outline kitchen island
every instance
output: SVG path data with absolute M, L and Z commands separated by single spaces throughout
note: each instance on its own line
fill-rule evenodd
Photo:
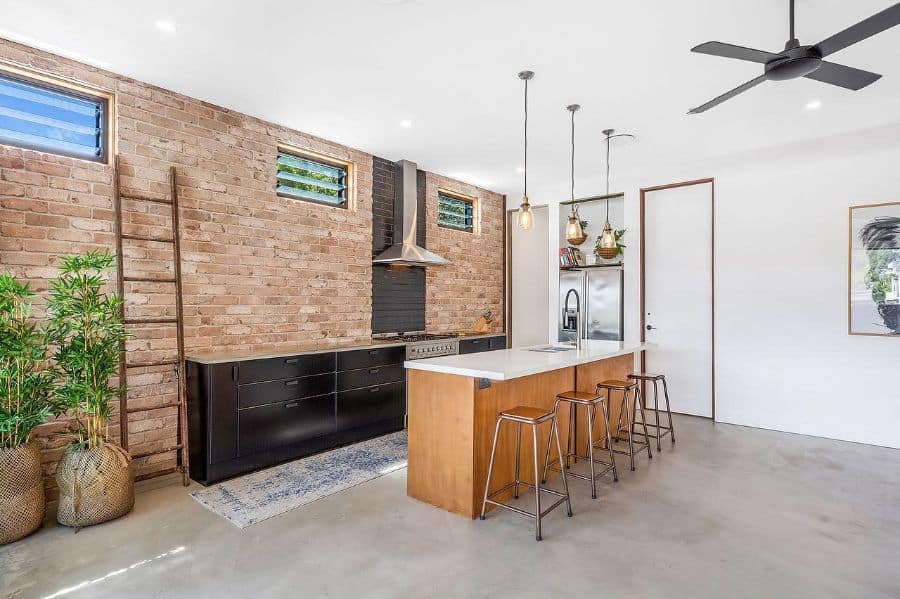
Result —
M 552 409 L 557 393 L 574 389 L 593 392 L 598 381 L 612 378 L 623 379 L 634 370 L 636 353 L 646 348 L 643 344 L 606 341 L 586 341 L 583 348 L 556 352 L 550 347 L 506 349 L 471 355 L 457 355 L 410 361 L 406 361 L 409 447 L 407 490 L 409 496 L 454 513 L 473 518 L 480 512 L 497 415 L 500 411 L 521 405 Z M 494 470 L 492 491 L 513 480 L 515 458 L 515 427 L 505 426 L 501 430 Z M 564 447 L 570 411 L 561 409 L 559 416 L 560 432 Z M 532 465 L 532 446 L 525 437 L 522 444 L 522 465 Z M 548 438 L 549 425 L 542 425 L 538 448 L 542 462 Z M 612 423 L 618 418 L 620 397 L 617 393 L 609 412 Z M 578 443 L 581 454 L 586 450 L 586 431 L 578 430 Z M 534 482 L 530 466 L 521 468 L 523 481 Z M 596 440 L 605 435 L 602 419 L 598 419 Z M 584 429 L 583 412 L 578 429 Z

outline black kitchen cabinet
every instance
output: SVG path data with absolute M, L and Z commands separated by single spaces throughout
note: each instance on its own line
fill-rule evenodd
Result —
M 506 345 L 506 335 L 497 335 L 499 336 L 480 337 L 469 339 L 461 339 L 459 342 L 459 354 L 467 354 L 493 350 L 500 349 L 505 349 Z
M 405 416 L 405 345 L 332 352 L 321 352 L 208 364 L 187 360 L 187 377 L 190 471 L 191 479 L 207 484 L 334 447 L 403 429 Z

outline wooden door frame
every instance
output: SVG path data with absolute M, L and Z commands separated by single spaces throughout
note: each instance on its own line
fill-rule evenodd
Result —
M 715 178 L 706 178 L 649 187 L 640 189 L 640 239 L 639 243 L 640 251 L 640 339 L 643 344 L 646 340 L 646 300 L 645 296 L 646 286 L 645 263 L 645 195 L 650 192 L 659 191 L 696 185 L 710 184 L 711 232 L 710 254 L 711 258 L 710 280 L 711 284 L 711 307 L 710 311 L 711 327 L 711 404 L 711 420 L 716 421 L 716 345 L 715 312 L 715 246 L 716 242 L 715 193 Z M 641 371 L 646 371 L 646 351 L 641 351 Z M 642 388 L 642 394 L 646 390 Z

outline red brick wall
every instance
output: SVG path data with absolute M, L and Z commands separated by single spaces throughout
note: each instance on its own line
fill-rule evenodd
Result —
M 493 331 L 502 332 L 504 319 L 504 267 L 503 252 L 504 200 L 502 195 L 429 172 L 426 176 L 426 216 L 428 249 L 452 261 L 450 266 L 426 269 L 426 329 L 435 332 L 453 332 L 472 329 L 473 324 L 485 310 L 491 310 L 494 316 Z M 439 189 L 475 198 L 477 214 L 476 231 L 471 233 L 437 226 L 437 206 Z
M 176 166 L 181 214 L 186 349 L 190 352 L 224 349 L 265 349 L 312 344 L 326 346 L 368 339 L 371 333 L 372 155 L 0 38 L 0 60 L 115 92 L 117 146 L 123 191 L 162 197 L 168 193 L 168 167 Z M 111 166 L 0 145 L 0 260 L 4 269 L 32 282 L 35 290 L 44 290 L 53 276 L 58 255 L 114 247 Z M 471 326 L 469 308 L 480 311 L 490 299 L 499 315 L 502 238 L 500 233 L 472 238 L 429 228 L 429 243 L 457 263 L 445 274 L 429 274 L 429 325 L 438 330 L 460 330 Z M 274 192 L 276 147 L 279 142 L 338 157 L 354 164 L 352 209 L 346 210 L 278 197 Z M 177 429 L 175 408 L 162 408 L 129 416 L 130 451 L 141 453 L 174 445 Z M 153 407 L 176 401 L 175 379 L 169 367 L 129 370 L 129 406 Z M 154 316 L 175 314 L 171 284 L 133 282 L 125 288 L 129 316 Z M 128 275 L 171 276 L 170 245 L 126 240 L 125 269 Z M 143 326 L 128 346 L 129 362 L 171 358 L 175 349 L 174 328 L 161 326 Z M 171 224 L 168 206 L 124 201 L 125 233 L 166 236 Z M 174 452 L 135 460 L 137 475 L 148 476 L 174 467 Z M 63 450 L 61 442 L 45 435 L 63 425 L 52 422 L 39 431 L 49 475 Z M 477 190 L 489 198 L 489 220 L 496 225 L 503 219 L 496 195 Z M 497 276 L 485 292 L 476 283 L 454 278 L 469 274 Z M 469 255 L 479 255 L 476 271 L 464 265 Z M 441 186 L 471 188 L 442 178 Z M 497 268 L 489 269 L 487 255 L 493 255 Z M 118 437 L 114 416 L 111 434 Z

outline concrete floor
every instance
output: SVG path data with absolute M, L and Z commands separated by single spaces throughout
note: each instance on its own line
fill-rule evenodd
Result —
M 491 514 L 486 521 L 470 521 L 407 498 L 402 470 L 242 530 L 199 506 L 179 484 L 140 492 L 134 512 L 124 519 L 78 532 L 51 525 L 25 540 L 0 549 L 0 597 L 330 597 L 686 597 L 900 597 L 900 451 L 720 424 L 681 416 L 677 420 L 678 444 L 673 452 L 665 439 L 664 452 L 649 463 L 642 457 L 634 474 L 624 466 L 619 483 L 604 481 L 594 502 L 584 481 L 572 480 L 575 516 L 569 520 L 560 509 L 545 520 L 543 542 L 535 543 L 530 521 L 508 512 Z

